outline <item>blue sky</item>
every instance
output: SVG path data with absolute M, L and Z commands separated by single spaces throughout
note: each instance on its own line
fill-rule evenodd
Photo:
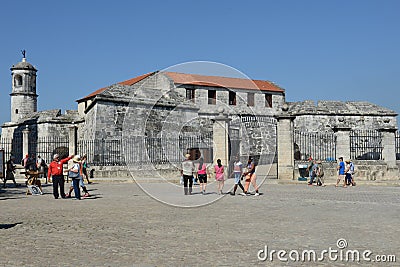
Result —
M 399 100 L 400 74 L 400 1 L 394 0 L 375 1 L 359 0 L 316 1 L 312 0 L 250 1 L 123 1 L 119 0 L 109 1 L 0 1 L 0 124 L 10 120 L 11 66 L 21 60 L 21 49 L 27 50 L 27 60 L 38 69 L 37 85 L 39 110 L 57 109 L 76 109 L 76 100 L 102 87 L 146 73 L 181 63 L 199 60 L 222 63 L 237 69 L 252 78 L 273 81 L 285 89 L 287 101 L 318 100 L 368 101 L 400 112 Z

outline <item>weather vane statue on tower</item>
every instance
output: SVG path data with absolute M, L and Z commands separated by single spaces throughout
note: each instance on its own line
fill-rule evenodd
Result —
M 26 50 L 21 50 L 23 57 L 24 58 L 26 58 Z

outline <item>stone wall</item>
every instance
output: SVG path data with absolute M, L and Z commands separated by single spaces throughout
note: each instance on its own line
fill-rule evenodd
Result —
M 328 132 L 335 128 L 348 128 L 352 130 L 392 129 L 397 129 L 397 114 L 393 111 L 367 102 L 358 102 L 322 101 L 318 101 L 316 105 L 314 101 L 305 101 L 301 102 L 288 103 L 289 109 L 287 113 L 295 117 L 294 122 L 294 129 L 305 132 Z
M 387 128 L 396 128 L 397 122 L 395 118 L 391 118 L 387 116 L 376 116 L 360 115 L 320 114 L 307 114 L 303 115 L 297 115 L 294 121 L 294 129 L 299 131 L 308 132 L 332 132 L 334 127 L 348 127 L 353 130 L 367 130 Z
M 229 105 L 229 89 L 215 87 L 187 86 L 185 87 L 179 87 L 175 89 L 182 97 L 186 98 L 186 88 L 191 89 L 195 89 L 195 99 L 189 102 L 194 103 L 199 110 L 199 114 L 218 114 L 218 109 L 223 107 L 227 113 L 231 115 L 240 114 L 268 115 L 271 116 L 275 115 L 281 108 L 285 100 L 284 95 L 280 94 L 272 94 L 273 104 L 272 108 L 265 107 L 265 94 L 260 91 L 238 90 L 231 90 L 236 92 L 236 105 Z M 208 104 L 208 90 L 216 90 L 216 104 Z M 254 93 L 254 106 L 248 106 L 248 101 L 247 97 L 248 93 Z
M 365 161 L 353 160 L 355 167 L 356 172 L 354 176 L 355 181 L 399 181 L 400 177 L 397 170 L 395 170 L 395 175 L 393 175 L 392 171 L 384 161 Z M 323 162 L 324 170 L 324 178 L 327 183 L 336 183 L 337 177 L 337 162 Z M 297 181 L 297 177 L 300 177 L 298 165 L 307 165 L 308 161 L 296 161 L 295 164 L 294 177 Z M 341 184 L 344 183 L 342 179 Z M 307 176 L 308 179 L 308 173 Z

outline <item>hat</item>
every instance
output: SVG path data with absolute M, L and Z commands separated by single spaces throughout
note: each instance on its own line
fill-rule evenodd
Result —
M 81 159 L 79 155 L 75 155 L 72 160 L 73 160 L 73 162 L 77 163 L 81 163 L 80 162 Z
M 350 163 L 350 159 L 348 159 L 344 162 L 349 163 Z
M 53 159 L 59 158 L 59 154 L 54 154 Z

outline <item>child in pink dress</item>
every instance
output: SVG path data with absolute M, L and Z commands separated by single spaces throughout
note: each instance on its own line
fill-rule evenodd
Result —
M 215 177 L 216 180 L 218 184 L 218 189 L 217 187 L 218 193 L 219 194 L 223 194 L 222 191 L 224 184 L 224 167 L 221 163 L 221 160 L 219 159 L 218 158 L 217 163 L 214 167 L 216 176 Z

